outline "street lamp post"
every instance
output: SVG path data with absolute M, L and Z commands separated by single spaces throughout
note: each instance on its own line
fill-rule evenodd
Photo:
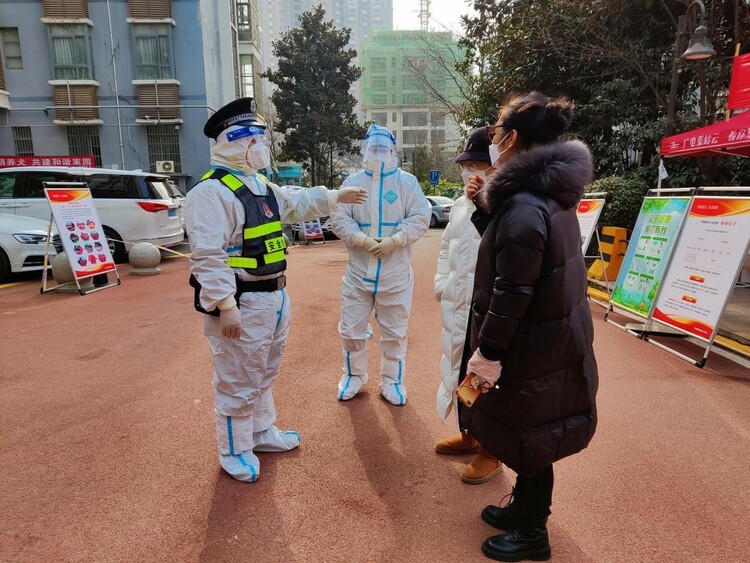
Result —
M 678 18 L 677 34 L 668 102 L 665 137 L 671 136 L 674 130 L 676 110 L 679 70 L 679 64 L 683 61 L 700 63 L 716 55 L 716 51 L 714 50 L 708 37 L 708 30 L 705 24 L 705 6 L 702 0 L 694 0 L 688 7 L 685 14 Z M 698 6 L 700 14 L 699 25 L 694 31 L 689 44 L 685 49 L 685 39 L 689 36 L 688 25 L 688 16 L 694 6 Z M 657 190 L 661 188 L 663 164 L 662 158 L 660 161 Z M 703 91 L 701 91 L 701 105 L 703 102 Z
M 705 6 L 702 0 L 694 0 L 688 7 L 685 15 L 679 17 L 670 89 L 668 105 L 665 136 L 669 136 L 673 133 L 675 122 L 679 67 L 680 61 L 695 62 L 700 62 L 708 59 L 716 55 L 716 51 L 714 50 L 708 37 L 708 30 L 705 24 Z M 694 32 L 687 50 L 684 46 L 685 39 L 688 35 L 688 16 L 693 6 L 698 6 L 700 13 L 699 25 Z

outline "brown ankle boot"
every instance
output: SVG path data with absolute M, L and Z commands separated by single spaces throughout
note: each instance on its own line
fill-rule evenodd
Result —
M 439 441 L 435 447 L 435 453 L 442 455 L 458 455 L 475 454 L 480 451 L 480 446 L 478 442 L 466 432 L 461 433 Z
M 502 463 L 496 458 L 483 449 L 482 449 L 463 470 L 461 473 L 461 479 L 464 483 L 473 484 L 480 484 L 488 481 L 493 477 L 501 472 L 503 467 Z

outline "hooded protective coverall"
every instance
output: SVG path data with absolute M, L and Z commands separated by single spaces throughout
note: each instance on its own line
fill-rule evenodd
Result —
M 382 354 L 380 391 L 382 396 L 395 406 L 406 403 L 406 389 L 404 385 L 407 326 L 412 303 L 413 275 L 411 264 L 411 247 L 429 228 L 431 209 L 416 178 L 396 167 L 395 138 L 387 129 L 373 125 L 367 133 L 362 148 L 366 169 L 347 178 L 342 186 L 360 186 L 369 190 L 368 204 L 359 206 L 339 204 L 331 216 L 333 231 L 348 246 L 348 263 L 343 280 L 342 305 L 339 329 L 343 345 L 344 373 L 338 385 L 338 398 L 345 401 L 354 397 L 368 380 L 366 344 L 368 321 L 374 309 L 381 333 L 380 348 Z M 381 250 L 375 251 L 376 240 Z
M 440 301 L 442 321 L 442 354 L 440 368 L 442 381 L 438 391 L 436 403 L 439 416 L 442 420 L 446 419 L 456 401 L 455 391 L 459 382 L 459 375 L 465 341 L 472 295 L 475 269 L 479 245 L 481 238 L 470 218 L 477 207 L 465 196 L 461 196 L 455 202 L 451 210 L 448 224 L 443 234 L 436 274 L 434 280 L 434 295 Z
M 215 411 L 217 441 L 220 465 L 237 480 L 255 482 L 260 472 L 260 463 L 254 452 L 285 451 L 298 447 L 300 440 L 298 432 L 281 432 L 274 425 L 276 417 L 271 387 L 277 377 L 289 330 L 291 306 L 286 289 L 273 291 L 248 291 L 240 297 L 241 333 L 239 340 L 222 336 L 219 317 L 204 315 L 204 333 L 210 345 L 214 365 Z M 261 276 L 250 275 L 244 268 L 232 268 L 227 265 L 228 258 L 242 254 L 245 225 L 245 208 L 233 191 L 217 179 L 205 179 L 188 192 L 185 207 L 186 228 L 191 246 L 190 271 L 201 285 L 200 304 L 209 312 L 234 298 L 237 280 L 252 281 L 279 278 L 284 272 Z M 262 158 L 251 165 L 246 160 L 250 153 L 247 136 L 231 141 L 231 133 L 243 128 L 230 127 L 218 136 L 211 155 L 212 165 L 229 172 L 256 196 L 271 195 L 275 198 L 281 220 L 285 222 L 297 222 L 330 214 L 338 199 L 337 193 L 322 187 L 294 190 L 272 184 L 255 173 L 268 159 Z

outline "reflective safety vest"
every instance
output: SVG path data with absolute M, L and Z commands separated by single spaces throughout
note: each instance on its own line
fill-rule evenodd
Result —
M 217 168 L 205 174 L 200 181 L 211 179 L 218 180 L 232 191 L 242 204 L 245 212 L 245 221 L 243 233 L 243 248 L 241 256 L 230 256 L 227 260 L 227 265 L 233 268 L 241 268 L 256 276 L 264 276 L 282 272 L 286 269 L 285 250 L 287 246 L 283 235 L 278 202 L 271 188 L 267 189 L 267 195 L 256 195 L 238 178 L 225 169 Z M 264 176 L 257 174 L 258 178 L 268 187 L 270 183 Z

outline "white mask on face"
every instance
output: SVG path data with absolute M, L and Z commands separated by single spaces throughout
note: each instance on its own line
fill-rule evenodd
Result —
M 461 176 L 465 187 L 467 187 L 468 183 L 470 177 L 476 175 L 483 177 L 486 177 L 486 170 L 482 170 L 474 168 L 462 168 L 461 172 Z
M 255 171 L 264 170 L 270 163 L 270 152 L 267 146 L 261 143 L 256 143 L 248 148 L 245 158 L 246 160 L 247 166 Z
M 491 161 L 492 166 L 495 167 L 497 165 L 501 155 L 508 151 L 511 147 L 506 148 L 502 151 L 499 150 L 499 146 L 511 133 L 507 133 L 497 144 L 493 143 L 489 145 L 489 153 Z

